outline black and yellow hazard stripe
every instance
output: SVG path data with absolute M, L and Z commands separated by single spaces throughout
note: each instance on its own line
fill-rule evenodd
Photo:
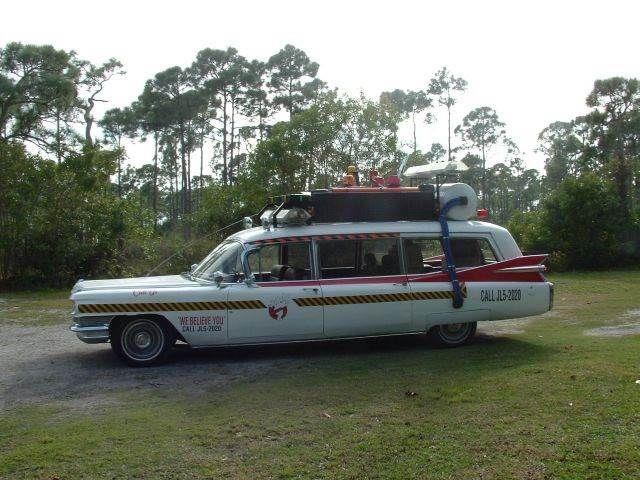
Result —
M 325 306 L 342 305 L 371 303 L 398 302 L 416 300 L 453 299 L 454 291 L 425 291 L 423 292 L 412 292 L 402 293 L 380 294 L 358 295 L 299 298 L 293 299 L 297 305 L 302 307 L 317 306 Z M 463 298 L 467 296 L 466 286 L 462 285 L 462 290 Z
M 78 311 L 81 313 L 139 313 L 169 311 L 200 311 L 215 310 L 238 309 L 254 309 L 265 308 L 264 302 L 257 300 L 246 300 L 244 301 L 197 302 L 182 302 L 154 303 L 150 302 L 142 303 L 110 304 L 78 304 Z
M 284 243 L 310 241 L 311 239 L 318 240 L 351 240 L 368 239 L 391 238 L 399 237 L 399 233 L 353 233 L 351 234 L 333 234 L 304 236 L 290 236 L 258 240 L 250 242 L 253 245 L 266 245 Z

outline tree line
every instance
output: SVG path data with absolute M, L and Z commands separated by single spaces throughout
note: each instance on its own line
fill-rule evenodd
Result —
M 117 58 L 98 65 L 55 47 L 10 43 L 0 50 L 0 231 L 0 281 L 6 284 L 33 282 L 64 283 L 78 276 L 137 274 L 191 238 L 206 235 L 244 215 L 256 213 L 270 196 L 338 184 L 348 165 L 357 165 L 361 173 L 376 170 L 385 175 L 397 172 L 400 167 L 458 158 L 470 168 L 460 178 L 474 187 L 496 223 L 510 224 L 526 247 L 542 250 L 552 240 L 542 234 L 548 200 L 571 178 L 592 175 L 612 192 L 628 225 L 637 225 L 637 207 L 640 194 L 638 159 L 638 87 L 636 79 L 599 80 L 586 101 L 592 113 L 572 121 L 553 123 L 540 133 L 540 150 L 546 155 L 545 175 L 526 167 L 520 151 L 493 107 L 479 106 L 464 115 L 459 125 L 452 124 L 458 101 L 468 88 L 468 83 L 445 68 L 434 73 L 419 90 L 387 90 L 376 99 L 346 95 L 318 78 L 319 65 L 303 51 L 289 44 L 264 60 L 246 58 L 233 48 L 200 50 L 190 64 L 168 68 L 149 78 L 132 104 L 108 109 L 97 119 L 96 106 L 111 100 L 104 94 L 113 78 L 127 74 Z M 123 140 L 153 143 L 153 155 L 138 168 L 128 164 Z M 419 146 L 420 130 L 439 120 L 447 124 L 447 140 Z M 166 269 L 182 268 L 202 251 L 192 247 Z M 612 235 L 633 243 L 635 229 L 628 227 Z M 412 133 L 408 143 L 399 137 L 401 127 Z

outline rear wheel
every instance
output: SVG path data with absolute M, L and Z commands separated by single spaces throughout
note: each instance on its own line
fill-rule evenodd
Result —
M 469 343 L 476 331 L 477 326 L 477 322 L 470 322 L 466 323 L 458 323 L 434 326 L 430 331 L 428 335 L 432 342 L 439 346 L 446 347 L 454 347 L 463 345 Z
M 155 365 L 163 362 L 167 357 L 170 349 L 175 342 L 175 336 L 165 322 L 159 319 L 142 317 L 118 322 L 111 331 L 111 345 L 114 352 L 124 361 L 131 366 L 137 367 Z

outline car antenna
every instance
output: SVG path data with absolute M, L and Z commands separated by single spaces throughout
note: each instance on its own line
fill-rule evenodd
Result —
M 225 226 L 211 233 L 197 239 L 185 245 L 179 249 L 170 256 L 166 258 L 153 268 L 147 272 L 146 277 L 150 276 L 154 272 L 169 261 L 187 248 L 199 242 L 219 233 L 240 223 L 244 221 L 244 218 L 239 220 Z

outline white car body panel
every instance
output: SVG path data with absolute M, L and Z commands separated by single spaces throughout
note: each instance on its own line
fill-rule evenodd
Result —
M 324 322 L 325 336 L 329 338 L 336 338 L 356 336 L 395 334 L 413 331 L 411 316 L 410 301 L 393 301 L 374 303 L 353 303 L 333 305 L 326 305 L 324 311 Z M 410 290 L 405 276 L 401 278 L 393 277 L 372 277 L 382 282 L 378 283 L 366 283 L 369 278 L 354 279 L 354 283 L 344 283 L 331 279 L 322 281 L 322 292 L 324 297 L 332 298 L 344 296 L 348 297 L 362 295 L 370 296 L 408 294 Z

